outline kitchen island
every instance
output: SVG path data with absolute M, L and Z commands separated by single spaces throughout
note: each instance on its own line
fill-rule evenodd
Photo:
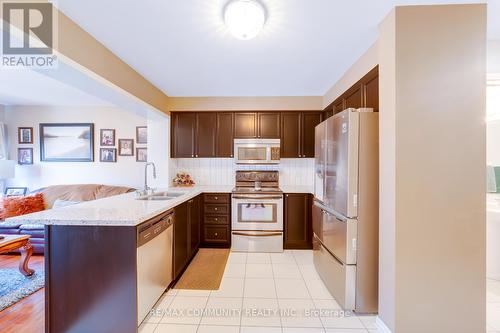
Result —
M 137 200 L 135 192 L 113 197 L 86 202 L 71 206 L 44 211 L 10 219 L 5 223 L 41 224 L 45 225 L 46 248 L 45 259 L 45 295 L 46 299 L 45 324 L 45 333 L 108 332 L 135 333 L 141 320 L 138 315 L 139 302 L 138 297 L 138 257 L 137 250 L 140 231 L 152 221 L 158 221 L 173 210 L 203 193 L 229 193 L 233 186 L 199 186 L 188 189 L 169 189 L 173 192 L 183 192 L 180 196 L 167 200 Z M 186 223 L 179 219 L 176 223 Z

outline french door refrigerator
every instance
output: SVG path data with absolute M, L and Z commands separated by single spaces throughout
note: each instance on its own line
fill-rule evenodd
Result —
M 330 292 L 344 309 L 362 313 L 376 313 L 378 309 L 378 180 L 379 164 L 378 114 L 371 109 L 347 109 L 322 122 L 315 128 L 315 163 L 313 221 L 314 238 L 313 242 L 315 267 Z

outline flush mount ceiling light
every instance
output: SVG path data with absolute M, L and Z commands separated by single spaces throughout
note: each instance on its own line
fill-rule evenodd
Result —
M 233 36 L 239 39 L 248 40 L 257 36 L 262 29 L 265 23 L 266 17 L 265 9 L 259 1 L 253 0 L 231 0 L 226 6 L 224 10 L 224 17 L 225 25 Z

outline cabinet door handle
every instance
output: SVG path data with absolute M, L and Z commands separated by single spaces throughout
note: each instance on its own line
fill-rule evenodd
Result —
M 213 198 L 216 200 L 218 200 L 218 197 L 216 196 Z
M 213 219 L 216 221 L 218 221 L 218 218 Z
M 191 157 L 194 157 L 194 154 L 192 154 Z
M 214 233 L 215 236 L 219 236 L 218 235 L 217 231 L 216 233 Z
M 219 209 L 216 207 L 213 209 L 216 211 Z

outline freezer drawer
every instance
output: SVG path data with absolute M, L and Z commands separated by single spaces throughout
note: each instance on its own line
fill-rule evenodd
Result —
M 344 263 L 349 265 L 353 265 L 357 263 L 357 220 L 349 219 L 322 209 L 322 214 L 321 237 L 319 237 L 325 247 L 338 259 Z
M 356 303 L 355 295 L 356 295 L 356 265 L 345 265 L 339 261 L 326 250 L 317 238 L 315 238 L 314 243 L 313 259 L 316 270 L 329 291 L 343 309 L 354 311 Z

